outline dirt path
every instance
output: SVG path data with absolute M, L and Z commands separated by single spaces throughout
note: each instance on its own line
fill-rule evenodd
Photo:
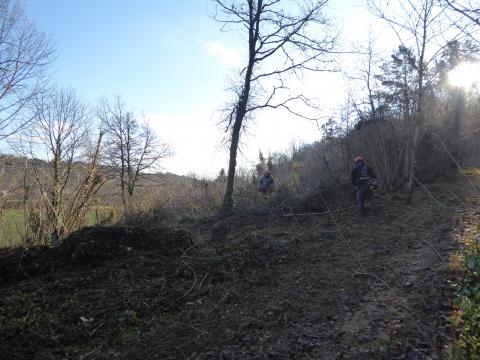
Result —
M 471 222 L 478 220 L 479 197 L 460 179 L 452 189 L 454 195 L 443 191 L 446 184 L 437 184 L 429 187 L 430 194 L 419 191 L 412 208 L 399 200 L 382 198 L 383 211 L 378 217 L 359 220 L 347 213 L 318 216 L 276 217 L 235 216 L 213 226 L 204 225 L 197 234 L 208 243 L 192 248 L 170 262 L 156 252 L 134 249 L 132 255 L 117 261 L 104 261 L 85 267 L 62 269 L 28 280 L 17 281 L 0 287 L 0 352 L 9 358 L 72 359 L 331 359 L 439 359 L 448 337 L 447 322 L 454 290 L 451 280 L 455 277 L 448 262 L 460 246 L 457 234 Z
M 241 289 L 242 295 L 230 299 L 229 309 L 218 314 L 216 327 L 225 328 L 225 324 L 240 324 L 238 328 L 229 329 L 238 337 L 226 338 L 220 347 L 227 358 L 246 358 L 265 357 L 269 358 L 360 359 L 387 358 L 392 359 L 415 358 L 428 353 L 430 357 L 440 352 L 444 338 L 438 338 L 444 331 L 442 318 L 450 308 L 451 289 L 446 281 L 449 276 L 445 262 L 455 245 L 450 235 L 443 230 L 451 227 L 449 216 L 444 214 L 438 218 L 441 222 L 431 230 L 419 220 L 410 219 L 411 231 L 399 230 L 399 235 L 392 235 L 391 227 L 396 215 L 383 217 L 367 223 L 355 223 L 340 229 L 343 236 L 333 227 L 317 219 L 310 219 L 298 226 L 292 225 L 288 234 L 298 252 L 294 255 L 298 260 L 275 266 L 269 283 L 264 286 L 256 286 L 251 289 Z M 271 223 L 262 230 L 269 233 L 260 240 L 267 241 L 280 237 L 274 232 L 278 225 Z M 218 357 L 219 352 L 207 352 L 198 358 Z M 205 348 L 218 346 L 218 338 L 214 338 Z M 245 319 L 250 319 L 246 328 L 243 324 Z M 440 230 L 442 237 L 434 237 Z M 283 229 L 282 236 L 287 235 Z

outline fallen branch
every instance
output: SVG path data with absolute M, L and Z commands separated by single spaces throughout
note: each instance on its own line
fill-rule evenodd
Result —
M 101 322 L 89 335 L 90 337 L 93 336 L 96 331 L 105 324 L 105 322 Z
M 190 289 L 185 293 L 181 296 L 176 299 L 176 301 L 177 301 L 185 297 L 194 289 L 197 284 L 197 275 L 195 271 L 189 264 L 185 263 L 184 264 L 193 272 L 194 278 L 193 283 Z
M 367 276 L 372 277 L 377 280 L 383 284 L 390 290 L 392 290 L 392 289 L 387 282 L 378 276 L 372 273 L 368 272 L 358 272 L 354 271 L 352 275 L 352 277 L 359 276 Z
M 212 312 L 216 310 L 219 305 L 227 299 L 230 294 L 230 290 L 233 289 L 233 286 L 226 290 L 226 292 L 224 296 L 218 301 L 212 309 L 207 312 L 206 317 L 207 318 L 209 317 Z
M 436 254 L 442 262 L 446 264 L 448 263 L 442 256 L 436 248 L 436 247 L 428 242 L 427 241 L 427 246 L 428 244 L 431 248 Z
M 83 360 L 95 354 L 101 347 L 101 345 L 97 347 L 93 350 L 85 354 L 80 356 L 79 359 L 79 360 Z
M 467 205 L 463 200 L 447 187 L 444 187 L 451 195 L 459 201 L 462 205 L 463 206 L 466 208 L 467 208 Z
M 198 332 L 204 334 L 209 334 L 208 332 L 200 329 L 192 325 L 177 321 L 178 324 L 182 325 Z
M 295 216 L 310 216 L 323 215 L 327 215 L 333 213 L 337 213 L 354 208 L 356 206 L 352 206 L 350 207 L 344 208 L 334 211 L 319 212 L 305 213 L 295 213 L 283 215 L 284 217 Z

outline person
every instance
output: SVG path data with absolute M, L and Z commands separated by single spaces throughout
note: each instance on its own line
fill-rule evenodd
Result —
M 376 210 L 375 205 L 373 201 L 373 189 L 378 186 L 378 182 L 376 178 L 376 175 L 372 168 L 366 164 L 362 155 L 357 155 L 354 160 L 354 167 L 351 173 L 351 179 L 352 185 L 356 188 L 356 192 L 357 210 L 359 216 L 364 217 L 365 215 L 365 204 L 368 199 L 370 203 L 370 207 L 373 211 L 376 216 Z
M 264 174 L 260 179 L 260 181 L 258 191 L 265 195 L 270 195 L 271 193 L 274 189 L 275 185 L 275 181 L 269 170 L 266 170 Z

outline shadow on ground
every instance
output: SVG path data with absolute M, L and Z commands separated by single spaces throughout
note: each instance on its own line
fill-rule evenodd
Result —
M 217 222 L 209 221 L 197 224 L 191 232 L 170 229 L 88 228 L 75 234 L 58 249 L 41 248 L 4 250 L 0 251 L 0 353 L 8 359 L 291 359 L 439 359 L 450 336 L 447 319 L 451 311 L 455 276 L 450 261 L 461 246 L 458 235 L 478 219 L 479 196 L 470 183 L 478 184 L 478 177 L 471 174 L 469 182 L 460 177 L 455 184 L 439 183 L 417 190 L 413 206 L 406 206 L 400 197 L 381 197 L 382 211 L 378 217 L 356 218 L 351 209 L 330 214 L 289 216 L 237 214 Z

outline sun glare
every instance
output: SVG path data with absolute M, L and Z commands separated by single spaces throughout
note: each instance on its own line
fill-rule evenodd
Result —
M 476 83 L 480 83 L 480 63 L 462 63 L 455 68 L 449 72 L 448 77 L 450 84 L 458 87 L 469 88 Z

